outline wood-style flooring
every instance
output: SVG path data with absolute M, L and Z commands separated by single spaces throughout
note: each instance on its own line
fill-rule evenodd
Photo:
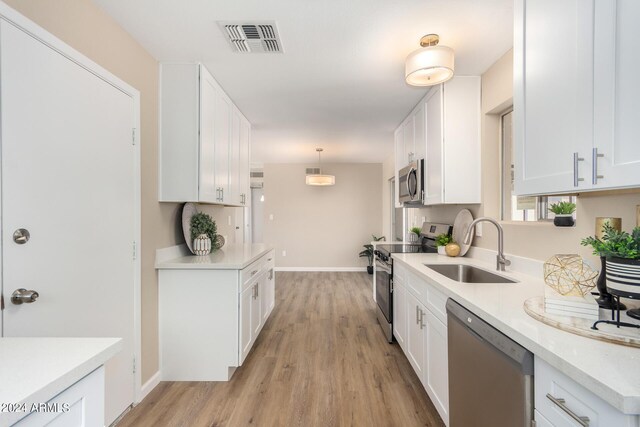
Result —
M 277 272 L 276 277 L 276 306 L 248 357 L 229 382 L 163 382 L 118 423 L 118 427 L 173 426 L 399 426 L 440 426 L 444 425 L 405 356 L 397 344 L 388 345 L 377 323 L 371 292 L 371 277 L 365 273 L 311 272 Z

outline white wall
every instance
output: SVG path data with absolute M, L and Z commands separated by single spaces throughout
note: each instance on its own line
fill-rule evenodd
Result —
M 276 246 L 276 266 L 282 268 L 364 268 L 367 259 L 357 257 L 363 245 L 371 241 L 371 234 L 380 235 L 382 220 L 382 193 L 380 185 L 382 178 L 382 164 L 349 163 L 323 164 L 323 173 L 336 175 L 336 186 L 325 187 L 309 186 L 305 184 L 305 169 L 309 164 L 264 164 L 264 242 Z M 268 219 L 273 214 L 273 220 Z M 281 255 L 286 250 L 286 256 Z

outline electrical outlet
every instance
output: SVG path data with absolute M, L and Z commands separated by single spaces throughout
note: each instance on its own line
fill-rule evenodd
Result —
M 475 226 L 475 235 L 478 237 L 482 237 L 482 223 L 477 223 Z
M 232 220 L 230 214 L 228 217 L 228 225 L 230 226 L 232 224 Z
M 286 257 L 286 250 L 282 250 L 282 256 L 285 257 Z
M 273 221 L 272 220 L 274 219 L 274 215 L 273 214 L 269 214 L 269 220 Z

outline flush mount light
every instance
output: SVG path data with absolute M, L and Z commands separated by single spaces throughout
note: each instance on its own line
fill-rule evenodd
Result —
M 453 77 L 454 73 L 454 50 L 446 46 L 438 46 L 439 38 L 438 34 L 429 34 L 421 38 L 420 42 L 421 48 L 412 52 L 406 59 L 405 66 L 405 79 L 408 84 L 414 86 L 430 86 L 445 82 Z
M 319 163 L 318 172 L 317 174 L 306 174 L 305 181 L 307 185 L 318 186 L 330 186 L 335 185 L 335 176 L 322 174 L 321 167 L 321 152 L 324 150 L 321 148 L 316 148 L 316 152 L 318 152 Z

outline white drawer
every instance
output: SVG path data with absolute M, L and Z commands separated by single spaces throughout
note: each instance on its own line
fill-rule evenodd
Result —
M 242 270 L 240 272 L 240 282 L 242 285 L 241 290 L 246 289 L 253 281 L 253 279 L 257 278 L 260 274 L 264 267 L 264 263 L 265 259 L 260 258 Z
M 447 324 L 446 306 L 447 296 L 443 293 L 435 288 L 434 286 L 427 283 L 426 286 L 426 297 L 423 303 L 427 309 L 431 311 L 435 317 L 439 319 L 442 323 Z
M 405 284 L 407 283 L 407 276 L 408 272 L 407 269 L 396 261 L 393 265 L 393 277 L 394 283 L 398 283 Z
M 265 262 L 265 268 L 266 270 L 270 270 L 274 268 L 275 266 L 275 250 L 272 250 L 264 256 Z
M 617 410 L 594 394 L 536 356 L 535 361 L 535 409 L 554 427 L 577 427 L 587 425 L 591 427 L 627 427 L 636 426 L 637 417 L 625 415 Z M 586 417 L 582 423 L 575 418 Z
M 539 411 L 535 410 L 534 414 L 534 418 L 535 422 L 536 422 L 535 427 L 554 427 L 552 423 L 545 418 Z
M 407 278 L 405 283 L 408 290 L 423 304 L 426 299 L 427 285 L 425 281 L 414 273 L 407 271 Z

